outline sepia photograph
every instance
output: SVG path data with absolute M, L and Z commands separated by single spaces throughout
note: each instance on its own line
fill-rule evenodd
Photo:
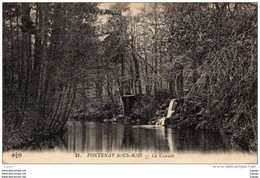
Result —
M 202 3 L 144 2 L 136 3 L 118 2 L 50 2 L 46 3 L 30 2 L 4 2 L 2 6 L 2 158 L 3 164 L 21 163 L 25 164 L 40 163 L 200 163 L 209 163 L 258 164 L 257 73 L 258 2 L 218 2 Z

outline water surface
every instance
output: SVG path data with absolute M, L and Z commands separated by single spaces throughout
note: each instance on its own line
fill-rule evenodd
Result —
M 139 125 L 135 126 L 113 123 L 87 122 L 83 121 L 70 121 L 68 124 L 68 131 L 62 141 L 53 141 L 54 147 L 64 151 L 75 152 L 115 152 L 122 151 L 139 152 L 143 151 L 148 152 L 187 152 L 191 151 L 207 153 L 212 152 L 226 152 L 235 151 L 230 142 L 230 139 L 226 136 L 224 137 L 219 134 L 203 131 L 197 131 L 189 129 L 180 129 L 166 128 L 162 126 Z

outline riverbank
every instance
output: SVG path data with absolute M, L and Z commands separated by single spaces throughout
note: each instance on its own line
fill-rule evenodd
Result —
M 205 107 L 202 102 L 197 102 L 190 100 L 183 101 L 181 100 L 177 100 L 178 104 L 176 111 L 171 117 L 165 119 L 164 127 L 168 128 L 205 130 L 231 136 L 231 142 L 232 142 L 240 147 L 244 150 L 255 152 L 257 152 L 257 137 L 255 137 L 254 129 L 253 128 L 245 114 L 241 113 L 236 113 L 232 110 L 225 112 L 221 111 L 222 115 L 217 115 L 216 112 L 205 109 Z M 110 107 L 109 103 L 105 104 L 103 108 L 98 112 L 91 113 L 75 112 L 70 119 L 84 121 L 89 121 L 109 123 L 109 122 L 120 123 L 127 125 L 155 125 L 157 121 L 166 115 L 170 102 L 173 97 L 166 92 L 160 92 L 154 96 L 148 95 L 137 95 L 135 103 L 132 108 L 129 116 L 122 115 L 122 110 L 119 104 L 116 107 L 119 111 L 114 113 L 115 107 Z M 46 126 L 42 125 L 44 127 L 36 127 L 37 125 L 36 121 L 32 114 L 26 117 L 19 127 L 3 122 L 3 126 L 4 130 L 3 135 L 3 151 L 14 149 L 24 149 L 30 147 L 36 150 L 43 141 L 58 136 L 63 132 L 65 132 L 65 128 L 58 133 L 52 133 Z
M 225 113 L 219 111 L 217 114 L 213 111 L 207 110 L 201 102 L 195 102 L 191 100 L 182 101 L 184 100 L 178 100 L 178 106 L 173 114 L 169 117 L 165 118 L 164 125 L 166 127 L 177 128 L 182 129 L 187 128 L 199 130 L 206 130 L 222 134 L 223 135 L 231 135 L 231 142 L 237 145 L 244 150 L 255 152 L 257 151 L 257 136 L 250 121 L 248 124 L 248 119 L 243 112 L 237 113 L 231 110 Z M 170 100 L 169 99 L 156 110 L 156 115 L 155 119 L 153 119 L 152 123 L 158 121 L 158 118 L 163 118 L 167 112 Z
M 243 113 L 236 113 L 232 110 L 224 112 L 225 111 L 216 111 L 207 109 L 204 103 L 199 100 L 190 99 L 182 100 L 181 99 L 177 100 L 177 104 L 178 103 L 176 111 L 169 118 L 165 118 L 164 127 L 183 129 L 187 129 L 206 130 L 231 136 L 231 141 L 236 144 L 244 150 L 256 152 L 257 150 L 257 138 L 255 135 L 253 127 L 250 124 Z M 136 98 L 135 103 L 131 111 L 129 116 L 124 116 L 121 114 L 115 115 L 112 110 L 102 110 L 102 112 L 85 115 L 80 116 L 80 114 L 76 115 L 75 120 L 97 121 L 102 122 L 121 122 L 119 123 L 138 125 L 140 124 L 145 125 L 153 125 L 158 124 L 158 120 L 166 116 L 169 104 L 173 96 L 166 92 L 159 92 L 155 96 L 145 95 L 137 95 Z M 232 107 L 236 108 L 235 106 Z

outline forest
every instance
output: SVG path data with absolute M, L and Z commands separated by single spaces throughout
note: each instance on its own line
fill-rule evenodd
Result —
M 127 118 L 132 124 L 153 124 L 161 116 L 161 112 L 169 103 L 171 99 L 178 99 L 178 113 L 167 120 L 167 127 L 204 129 L 231 135 L 233 142 L 246 150 L 257 151 L 257 7 L 257 3 L 112 3 L 108 6 L 104 3 L 3 3 L 2 25 L 3 35 L 2 57 L 3 63 L 3 150 L 20 149 L 31 147 L 36 149 L 42 141 L 65 133 L 67 120 L 76 119 L 81 120 L 108 121 L 118 116 L 123 117 L 122 96 L 135 96 L 135 101 Z

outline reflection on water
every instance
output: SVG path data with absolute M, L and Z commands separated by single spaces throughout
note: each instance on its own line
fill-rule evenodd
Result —
M 142 151 L 159 152 L 172 152 L 191 151 L 208 152 L 215 151 L 224 152 L 233 150 L 228 138 L 222 136 L 214 133 L 202 131 L 196 131 L 188 129 L 178 129 L 166 128 L 162 126 L 135 126 L 107 123 L 75 121 L 68 123 L 68 131 L 66 137 L 63 139 L 67 140 L 67 143 L 55 143 L 56 148 L 62 149 L 71 152 L 102 152 L 125 151 L 138 152 Z

